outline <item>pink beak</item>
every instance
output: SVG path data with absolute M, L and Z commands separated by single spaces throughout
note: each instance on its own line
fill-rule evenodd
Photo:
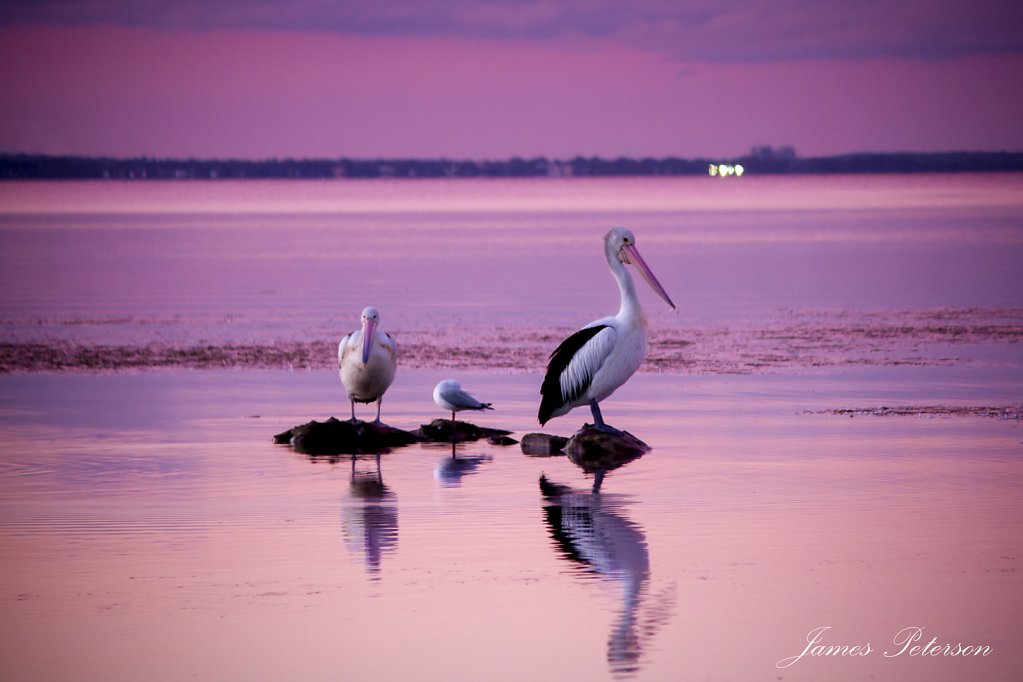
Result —
M 622 247 L 621 251 L 624 256 L 623 261 L 627 264 L 631 264 L 635 265 L 639 272 L 651 287 L 672 309 L 677 308 L 669 296 L 650 269 L 641 256 L 637 248 L 632 244 L 627 244 Z
M 363 364 L 367 364 L 374 339 L 376 324 L 375 320 L 368 317 L 364 320 L 362 331 L 362 358 Z

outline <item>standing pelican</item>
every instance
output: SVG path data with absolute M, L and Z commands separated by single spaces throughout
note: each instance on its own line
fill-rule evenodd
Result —
M 589 404 L 596 429 L 614 433 L 621 433 L 604 424 L 598 404 L 626 382 L 642 363 L 647 349 L 646 321 L 631 276 L 625 266 L 633 264 L 655 292 L 674 309 L 675 305 L 639 254 L 633 233 L 624 227 L 614 227 L 604 237 L 605 256 L 619 287 L 621 296 L 620 310 L 616 315 L 599 319 L 590 323 L 564 340 L 551 355 L 540 391 L 542 396 L 538 414 L 539 423 L 543 425 L 553 417 L 562 416 L 576 407 Z
M 340 379 L 351 401 L 352 421 L 357 421 L 355 415 L 355 402 L 366 403 L 377 402 L 377 413 L 375 421 L 379 423 L 382 397 L 394 379 L 397 362 L 397 347 L 395 341 L 386 333 L 377 329 L 380 318 L 378 311 L 371 306 L 363 310 L 361 316 L 361 329 L 351 332 L 340 341 L 338 349 L 338 363 Z
M 455 413 L 464 410 L 492 410 L 491 403 L 483 403 L 463 390 L 458 381 L 447 379 L 438 383 L 433 392 L 433 398 L 436 404 L 443 409 L 451 411 L 453 422 L 455 419 Z

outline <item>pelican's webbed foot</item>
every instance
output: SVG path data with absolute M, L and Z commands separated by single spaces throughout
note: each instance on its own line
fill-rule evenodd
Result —
M 594 421 L 593 427 L 599 431 L 620 437 L 624 435 L 624 432 L 608 425 L 604 423 L 598 404 L 596 400 L 591 400 L 590 403 L 591 413 L 593 417 Z
M 624 433 L 623 431 L 609 425 L 602 423 L 598 424 L 594 424 L 594 428 L 600 432 L 609 434 L 615 436 L 620 437 L 624 437 Z

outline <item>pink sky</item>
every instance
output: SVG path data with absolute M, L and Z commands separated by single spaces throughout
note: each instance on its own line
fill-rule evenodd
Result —
M 400 157 L 503 158 L 514 156 L 732 156 L 758 144 L 793 145 L 802 156 L 869 151 L 1023 150 L 1023 52 L 1008 39 L 991 34 L 996 50 L 983 49 L 984 40 L 943 52 L 927 48 L 926 35 L 899 36 L 891 24 L 862 28 L 835 27 L 823 16 L 811 16 L 833 40 L 820 41 L 812 26 L 790 20 L 764 26 L 773 36 L 757 46 L 744 22 L 729 14 L 706 21 L 706 32 L 683 31 L 678 16 L 662 26 L 627 22 L 615 30 L 551 24 L 550 3 L 530 3 L 509 14 L 510 3 L 474 6 L 454 2 L 461 26 L 411 30 L 396 23 L 366 30 L 367 15 L 348 20 L 350 29 L 313 30 L 292 19 L 282 28 L 212 14 L 211 26 L 191 26 L 187 17 L 133 22 L 117 16 L 56 21 L 49 17 L 0 21 L 0 151 L 174 157 Z M 959 45 L 951 31 L 958 14 L 935 12 L 944 23 L 931 31 L 943 47 Z M 735 58 L 706 37 L 735 35 Z M 672 39 L 689 36 L 688 50 Z

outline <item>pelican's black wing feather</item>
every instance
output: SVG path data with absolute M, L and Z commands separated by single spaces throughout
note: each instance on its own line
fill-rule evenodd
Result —
M 582 381 L 574 385 L 570 395 L 562 395 L 561 376 L 583 346 L 599 333 L 608 327 L 608 325 L 599 324 L 579 330 L 568 337 L 551 353 L 544 379 L 540 391 L 542 397 L 537 419 L 541 425 L 545 424 L 559 407 L 578 398 L 586 392 L 593 376 L 585 376 Z

